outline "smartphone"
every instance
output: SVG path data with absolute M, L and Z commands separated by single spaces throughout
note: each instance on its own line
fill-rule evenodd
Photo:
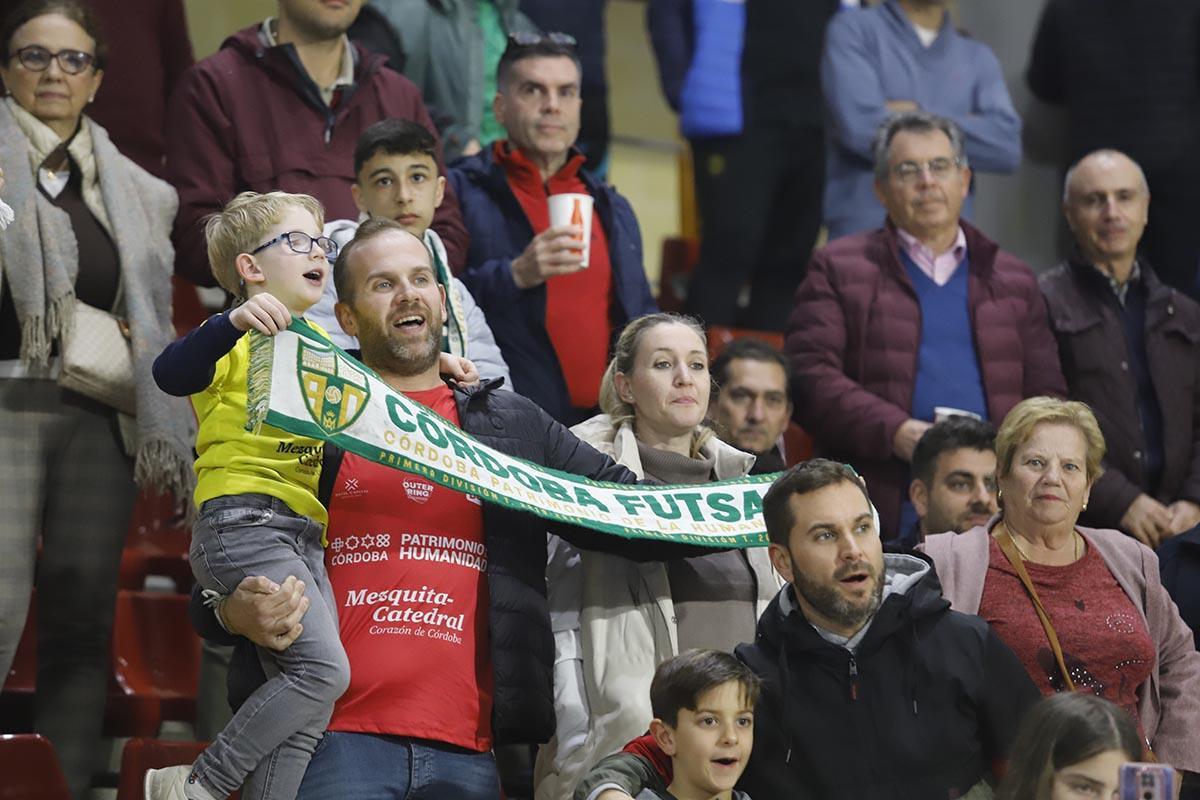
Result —
M 1125 763 L 1120 767 L 1119 782 L 1121 800 L 1174 800 L 1175 796 L 1174 786 L 1175 778 L 1174 770 L 1168 765 L 1149 763 Z

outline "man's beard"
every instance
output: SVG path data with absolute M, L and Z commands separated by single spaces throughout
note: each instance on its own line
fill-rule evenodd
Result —
M 403 342 L 389 336 L 386 329 L 373 324 L 359 325 L 358 338 L 363 361 L 373 368 L 405 377 L 424 373 L 437 363 L 440 355 L 442 324 L 439 314 L 425 312 L 428 334 L 423 340 Z
M 875 590 L 864 605 L 856 605 L 844 597 L 835 586 L 818 583 L 796 568 L 796 561 L 792 559 L 793 586 L 795 590 L 810 606 L 827 619 L 845 628 L 858 628 L 874 615 L 881 605 L 886 575 L 886 565 L 882 566 L 878 574 L 868 562 L 860 562 L 839 568 L 834 575 L 835 582 L 845 576 L 865 569 L 875 581 Z

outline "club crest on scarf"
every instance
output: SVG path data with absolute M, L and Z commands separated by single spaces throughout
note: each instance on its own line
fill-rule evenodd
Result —
M 302 340 L 298 349 L 298 365 L 306 406 L 314 421 L 328 434 L 333 434 L 341 431 L 353 424 L 367 406 L 370 390 L 366 375 L 338 352 L 313 346 Z

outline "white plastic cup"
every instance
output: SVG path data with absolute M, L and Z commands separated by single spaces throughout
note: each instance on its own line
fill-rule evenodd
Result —
M 587 194 L 575 193 L 565 193 L 548 196 L 551 227 L 560 227 L 574 224 L 582 227 L 582 237 L 578 242 L 582 253 L 581 267 L 589 267 L 591 231 L 593 211 L 593 197 Z
M 968 411 L 952 407 L 938 406 L 934 408 L 934 423 L 940 423 L 956 416 L 967 417 L 979 421 L 983 421 L 981 415 Z

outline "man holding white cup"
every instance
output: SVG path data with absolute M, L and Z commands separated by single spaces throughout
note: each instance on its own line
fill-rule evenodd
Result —
M 593 415 L 613 333 L 631 319 L 656 310 L 644 272 L 640 231 L 628 200 L 581 169 L 586 159 L 574 146 L 580 127 L 580 68 L 571 37 L 553 33 L 544 36 L 513 35 L 499 63 L 493 106 L 496 118 L 505 128 L 508 137 L 451 167 L 449 178 L 459 198 L 471 242 L 462 279 L 484 311 L 510 369 L 515 390 L 535 401 L 554 417 L 568 425 Z
M 591 249 L 583 247 L 583 242 L 590 242 L 590 234 L 593 205 L 593 199 L 590 195 L 575 193 L 552 194 L 548 198 L 551 228 L 569 226 L 577 232 L 575 236 L 580 255 L 580 268 L 587 268 Z

